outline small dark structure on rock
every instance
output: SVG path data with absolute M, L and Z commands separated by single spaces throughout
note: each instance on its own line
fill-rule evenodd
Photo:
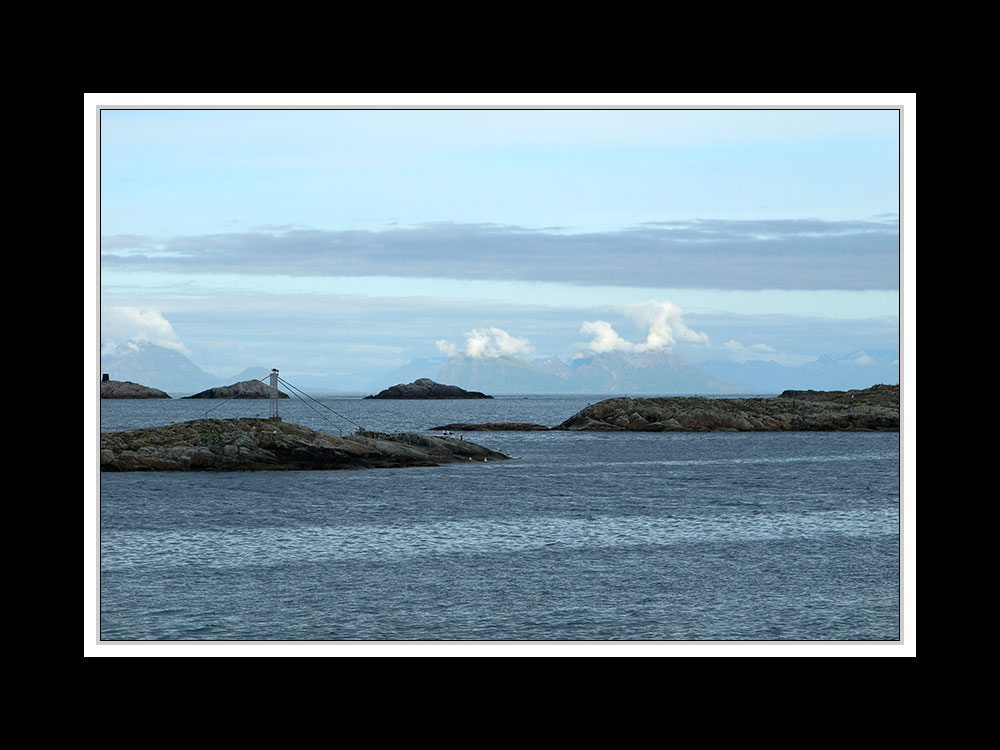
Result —
M 165 391 L 128 381 L 113 381 L 109 379 L 108 375 L 104 373 L 100 387 L 100 398 L 105 399 L 134 399 L 171 398 Z

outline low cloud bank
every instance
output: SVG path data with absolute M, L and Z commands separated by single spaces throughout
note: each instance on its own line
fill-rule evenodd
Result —
M 559 282 L 586 285 L 640 286 L 669 288 L 688 287 L 724 289 L 898 289 L 899 280 L 899 220 L 851 221 L 790 220 L 754 221 L 707 220 L 655 222 L 611 232 L 577 233 L 494 224 L 432 224 L 379 231 L 341 230 L 288 230 L 159 238 L 131 235 L 102 237 L 102 266 L 119 269 L 195 273 L 279 274 L 297 276 L 381 276 Z

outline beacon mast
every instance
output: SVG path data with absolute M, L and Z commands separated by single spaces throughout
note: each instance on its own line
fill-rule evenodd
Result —
M 269 395 L 270 401 L 270 418 L 278 418 L 278 375 L 279 371 L 275 368 L 273 368 L 270 374 L 270 386 L 272 390 Z

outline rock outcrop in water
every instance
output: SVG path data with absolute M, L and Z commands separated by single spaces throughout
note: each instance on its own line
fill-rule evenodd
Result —
M 258 380 L 246 380 L 231 385 L 211 388 L 206 390 L 183 398 L 192 399 L 261 399 L 272 398 L 274 393 L 278 393 L 277 398 L 291 398 L 286 394 Z
M 715 398 L 693 397 L 661 398 L 612 398 L 587 407 L 552 429 L 579 431 L 634 431 L 653 432 L 676 431 L 899 431 L 899 386 L 877 385 L 869 389 L 846 391 L 786 391 L 776 398 Z
M 898 431 L 900 422 L 899 385 L 877 385 L 863 390 L 839 391 L 786 391 L 774 398 L 718 398 L 696 397 L 644 398 L 622 397 L 607 399 L 587 407 L 560 424 L 550 428 L 530 423 L 457 423 L 430 428 L 434 430 L 469 431 L 526 431 L 531 430 L 667 432 L 672 431 Z
M 467 391 L 457 386 L 440 384 L 426 378 L 422 378 L 408 384 L 399 384 L 386 389 L 375 395 L 366 396 L 365 399 L 492 399 L 493 397 L 480 392 Z
M 435 431 L 546 431 L 551 428 L 543 425 L 533 423 L 511 422 L 504 422 L 502 423 L 456 423 L 430 428 Z
M 503 460 L 510 457 L 468 441 L 408 433 L 386 434 L 360 430 L 349 437 L 337 437 L 274 418 L 237 418 L 233 419 L 201 419 L 158 427 L 101 433 L 100 471 L 212 471 L 356 469 L 431 466 L 455 462 L 477 462 Z
M 106 380 L 101 382 L 100 399 L 132 399 L 171 398 L 165 391 L 128 381 L 116 381 Z

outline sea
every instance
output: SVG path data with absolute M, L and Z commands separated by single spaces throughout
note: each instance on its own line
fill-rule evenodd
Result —
M 551 431 L 455 434 L 511 456 L 513 460 L 377 470 L 98 473 L 99 642 L 190 642 L 293 643 L 410 642 L 899 643 L 901 622 L 900 441 L 898 433 L 799 432 L 769 433 L 611 433 Z M 279 401 L 279 417 L 339 436 L 357 429 L 425 432 L 455 422 L 529 422 L 554 426 L 605 395 L 500 396 L 487 400 L 367 400 L 356 396 L 316 395 Z M 267 400 L 101 400 L 100 431 L 120 430 L 209 417 L 269 416 Z

